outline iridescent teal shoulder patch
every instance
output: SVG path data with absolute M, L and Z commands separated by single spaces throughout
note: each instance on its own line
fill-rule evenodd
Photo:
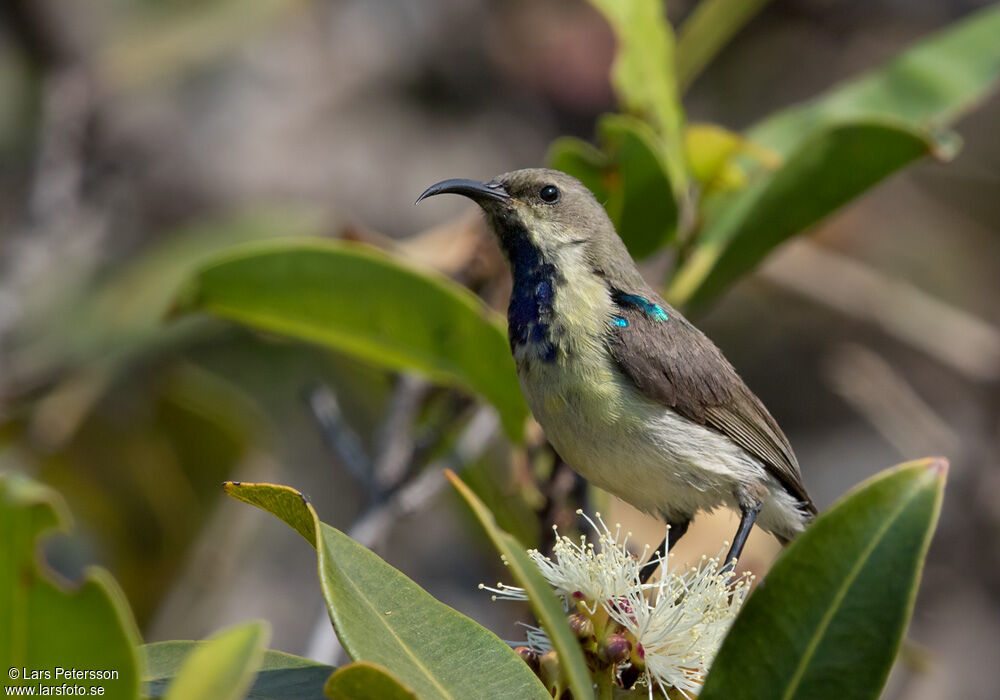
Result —
M 628 305 L 636 307 L 640 309 L 648 316 L 654 320 L 659 321 L 665 321 L 669 320 L 669 316 L 660 305 L 652 302 L 641 296 L 617 292 L 613 295 L 613 299 L 620 305 Z

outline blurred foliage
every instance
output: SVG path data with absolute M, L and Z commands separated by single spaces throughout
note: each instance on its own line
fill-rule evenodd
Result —
M 935 152 L 935 144 L 922 133 L 890 124 L 871 121 L 834 126 L 811 137 L 776 170 L 754 180 L 743 189 L 729 193 L 721 192 L 704 207 L 704 227 L 689 248 L 687 260 L 671 281 L 667 294 L 669 301 L 680 306 L 702 303 L 712 298 L 749 271 L 780 243 L 795 235 L 879 182 L 890 173 L 924 155 Z
M 660 179 L 674 183 L 674 187 L 627 188 L 629 181 L 651 182 L 650 159 L 615 159 L 615 150 L 598 128 L 600 150 L 576 139 L 558 139 L 550 150 L 550 163 L 589 184 L 607 208 L 633 253 L 641 257 L 654 251 L 634 241 L 638 235 L 622 221 L 621 209 L 662 210 L 664 200 L 675 198 L 681 211 L 678 235 L 662 240 L 676 260 L 665 295 L 675 306 L 703 306 L 755 267 L 776 245 L 801 232 L 923 154 L 949 160 L 959 148 L 957 136 L 942 130 L 995 88 L 1000 74 L 1000 7 L 989 7 L 947 29 L 917 43 L 888 64 L 804 104 L 781 111 L 740 135 L 704 125 L 685 126 L 675 97 L 664 98 L 664 86 L 677 82 L 672 60 L 660 61 L 654 69 L 631 54 L 645 50 L 633 37 L 663 21 L 660 3 L 624 2 L 611 20 L 619 40 L 618 73 L 629 65 L 629 81 L 619 76 L 616 83 L 622 108 L 647 122 L 660 135 L 665 158 Z M 686 85 L 723 41 L 760 8 L 760 0 L 720 1 L 702 3 L 689 18 L 676 62 Z M 693 180 L 701 185 L 692 192 L 679 191 L 675 184 Z M 659 38 L 648 53 L 657 55 L 672 43 Z M 677 173 L 676 153 L 683 153 L 683 176 Z M 658 16 L 650 17 L 649 4 L 657 5 Z M 683 143 L 666 134 L 685 133 Z M 604 12 L 607 4 L 596 0 L 592 3 Z
M 171 581 L 171 574 L 181 562 L 191 541 L 197 536 L 215 502 L 214 493 L 218 483 L 229 475 L 229 470 L 245 456 L 251 435 L 257 434 L 260 421 L 244 395 L 219 378 L 193 365 L 180 364 L 148 378 L 137 378 L 127 392 L 116 391 L 90 413 L 78 431 L 56 451 L 35 455 L 33 465 L 38 475 L 72 497 L 73 508 L 99 537 L 141 620 L 150 615 Z M 119 417 L 123 410 L 133 418 L 125 425 Z
M 116 266 L 95 280 L 79 281 L 72 273 L 52 281 L 52 285 L 24 301 L 29 309 L 5 351 L 9 368 L 4 391 L 15 394 L 31 391 L 80 372 L 100 378 L 99 389 L 148 358 L 206 337 L 220 326 L 201 323 L 163 324 L 164 317 L 184 281 L 203 263 L 235 245 L 251 241 L 287 236 L 316 235 L 322 231 L 323 219 L 318 211 L 274 208 L 204 219 L 198 223 L 162 233 L 162 239 L 127 264 Z
M 646 119 L 660 139 L 657 150 L 662 153 L 668 178 L 678 196 L 683 196 L 688 180 L 683 158 L 682 124 L 683 116 L 673 68 L 675 63 L 673 31 L 666 18 L 662 0 L 592 0 L 592 4 L 604 14 L 616 35 L 618 46 L 612 70 L 612 81 L 619 99 L 625 109 Z
M 8 410 L 3 439 L 15 449 L 22 465 L 62 491 L 122 583 L 141 623 L 149 618 L 172 583 L 174 575 L 218 500 L 216 486 L 255 449 L 267 449 L 271 443 L 270 410 L 277 395 L 316 380 L 337 381 L 356 416 L 374 412 L 386 385 L 383 377 L 313 350 L 258 342 L 211 319 L 194 318 L 165 326 L 163 319 L 179 288 L 201 261 L 238 243 L 284 235 L 318 233 L 321 220 L 316 212 L 274 209 L 209 220 L 165 234 L 163 241 L 86 287 L 69 277 L 71 288 L 30 301 L 34 309 L 7 347 L 4 380 Z
M 439 381 L 457 383 L 478 391 L 498 408 L 509 435 L 518 440 L 528 409 L 517 385 L 514 367 L 500 320 L 469 291 L 445 278 L 407 266 L 375 249 L 352 244 L 315 240 L 293 240 L 237 251 L 200 269 L 178 300 L 178 311 L 202 310 L 256 327 L 327 346 L 391 368 L 415 370 Z
M 502 528 L 515 536 L 517 541 L 528 547 L 538 547 L 541 543 L 543 534 L 540 530 L 549 526 L 538 521 L 538 513 L 544 505 L 545 498 L 532 479 L 525 479 L 523 474 L 514 466 L 521 456 L 508 450 L 488 453 L 481 459 L 464 467 L 463 479 L 469 486 L 487 505 Z M 530 470 L 530 474 L 540 480 L 544 477 L 539 466 L 525 463 L 523 469 Z
M 565 137 L 551 144 L 549 159 L 552 167 L 574 174 L 589 187 L 605 208 L 632 256 L 637 259 L 646 258 L 671 240 L 676 231 L 678 212 L 676 201 L 669 194 L 671 184 L 656 133 L 641 120 L 625 115 L 607 115 L 600 120 L 597 129 L 603 150 L 598 150 L 576 139 Z
M 874 119 L 900 121 L 915 129 L 929 131 L 941 138 L 940 132 L 973 109 L 996 89 L 1000 70 L 1000 50 L 995 39 L 1000 33 L 1000 6 L 992 5 L 976 12 L 950 26 L 915 43 L 884 65 L 835 86 L 827 92 L 802 104 L 778 111 L 750 128 L 746 134 L 749 139 L 787 156 L 810 135 L 830 126 L 859 120 Z
M 54 529 L 68 529 L 69 517 L 61 497 L 51 489 L 15 473 L 0 473 L 0 528 L 5 540 L 0 552 L 0 661 L 6 668 L 53 671 L 57 667 L 83 669 L 114 669 L 119 678 L 93 683 L 105 689 L 107 696 L 116 700 L 136 697 L 139 684 L 139 671 L 136 650 L 139 637 L 126 600 L 112 577 L 103 569 L 89 568 L 78 586 L 52 580 L 54 574 L 37 560 L 39 538 Z
M 325 697 L 323 691 L 324 684 L 334 669 L 326 665 L 280 652 L 269 650 L 264 653 L 255 677 L 245 696 L 249 700 L 321 700 Z M 143 695 L 153 700 L 163 698 L 188 657 L 211 641 L 170 641 L 143 645 L 142 650 L 144 658 Z
M 718 52 L 736 33 L 771 0 L 702 0 L 692 10 L 678 30 L 676 55 L 676 78 L 680 91 L 684 92 Z
M 167 689 L 165 700 L 237 700 L 243 698 L 263 657 L 264 648 L 270 633 L 266 623 L 253 622 L 239 625 L 223 631 L 193 649 L 180 664 L 175 677 Z

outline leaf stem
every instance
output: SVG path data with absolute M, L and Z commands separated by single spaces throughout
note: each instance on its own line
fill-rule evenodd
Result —
M 594 680 L 597 686 L 595 696 L 596 700 L 612 700 L 613 696 L 613 668 L 609 668 L 598 671 L 594 673 Z

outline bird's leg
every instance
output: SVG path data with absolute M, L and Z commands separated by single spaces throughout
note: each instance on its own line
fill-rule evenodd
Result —
M 640 583 L 645 584 L 656 570 L 661 559 L 665 560 L 670 546 L 676 544 L 686 532 L 691 522 L 690 518 L 685 520 L 676 522 L 669 522 L 667 534 L 657 549 L 646 563 L 640 568 L 639 579 Z
M 749 534 L 762 507 L 762 503 L 759 502 L 751 505 L 740 505 L 741 517 L 739 526 L 730 549 L 726 557 L 725 563 L 721 571 L 723 573 L 733 570 L 741 554 Z

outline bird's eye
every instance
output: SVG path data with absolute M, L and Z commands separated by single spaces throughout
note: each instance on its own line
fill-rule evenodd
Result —
M 560 197 L 560 191 L 555 185 L 545 185 L 539 192 L 539 196 L 542 201 L 549 204 L 555 203 Z

